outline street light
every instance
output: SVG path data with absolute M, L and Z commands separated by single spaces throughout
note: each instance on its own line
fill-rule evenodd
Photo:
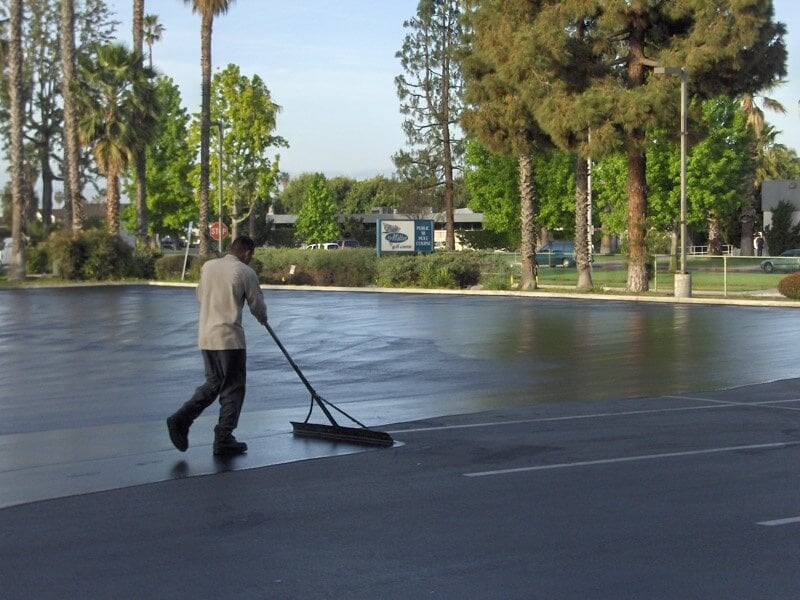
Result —
M 223 163 L 223 125 L 221 121 L 211 121 L 209 124 L 218 128 L 218 211 L 218 250 L 221 255 L 222 253 L 223 240 L 222 231 L 223 231 L 222 214 L 223 189 L 222 185 Z
M 680 170 L 680 272 L 675 274 L 675 286 L 674 293 L 675 297 L 691 297 L 691 274 L 687 272 L 686 267 L 687 210 L 686 187 L 687 114 L 687 73 L 685 67 L 672 67 L 656 66 L 653 71 L 658 74 L 675 75 L 681 75 L 681 104 L 680 121 L 681 143 Z

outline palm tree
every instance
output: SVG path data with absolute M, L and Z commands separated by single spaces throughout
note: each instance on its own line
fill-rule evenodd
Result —
M 122 44 L 98 46 L 94 62 L 89 55 L 81 55 L 79 67 L 82 90 L 80 98 L 81 117 L 79 123 L 79 134 L 83 143 L 92 147 L 92 151 L 96 164 L 107 180 L 107 227 L 110 235 L 119 235 L 119 202 L 120 194 L 119 177 L 139 149 L 148 143 L 155 131 L 157 108 L 154 101 L 155 94 L 151 71 L 141 67 L 141 55 L 127 50 Z
M 147 213 L 146 190 L 146 165 L 145 148 L 142 146 L 137 149 L 134 155 L 136 186 L 135 208 L 136 212 L 136 234 L 137 242 L 141 247 L 147 243 Z M 132 36 L 134 53 L 140 58 L 139 66 L 142 66 L 144 27 L 143 23 L 144 15 L 144 0 L 133 0 Z
M 201 111 L 200 168 L 199 211 L 198 225 L 200 232 L 199 253 L 206 256 L 209 252 L 210 244 L 210 237 L 208 229 L 209 205 L 209 147 L 211 64 L 211 41 L 213 20 L 215 16 L 226 13 L 234 0 L 183 0 L 185 4 L 191 4 L 193 12 L 201 14 L 201 65 L 202 73 L 201 96 Z
M 750 149 L 750 156 L 753 166 L 753 171 L 750 175 L 749 191 L 740 211 L 740 221 L 742 225 L 740 243 L 740 251 L 742 255 L 753 256 L 753 241 L 757 216 L 757 200 L 760 196 L 761 182 L 764 180 L 760 177 L 761 167 L 765 159 L 765 155 L 773 144 L 776 132 L 770 127 L 765 124 L 764 112 L 758 105 L 755 94 L 743 94 L 740 101 L 741 108 L 746 118 L 747 125 L 753 133 Z M 787 112 L 781 103 L 769 97 L 761 96 L 761 100 L 765 108 L 783 114 Z
M 24 280 L 26 276 L 23 215 L 24 208 L 23 133 L 24 110 L 23 103 L 23 67 L 22 44 L 23 0 L 12 0 L 9 4 L 9 50 L 8 55 L 11 139 L 11 184 L 13 204 L 12 215 L 12 253 L 9 280 Z
M 149 14 L 145 15 L 143 24 L 144 28 L 144 42 L 148 47 L 149 65 L 151 69 L 153 66 L 153 62 L 152 47 L 154 43 L 160 41 L 165 28 L 158 20 L 158 15 Z
M 79 173 L 80 153 L 77 132 L 75 88 L 75 33 L 74 29 L 75 15 L 74 0 L 61 0 L 60 41 L 61 58 L 63 75 L 62 79 L 64 155 L 63 161 L 64 183 L 65 196 L 72 215 L 72 229 L 74 235 L 82 231 L 83 215 Z
M 143 23 L 144 17 L 144 0 L 133 0 L 132 36 L 134 52 L 138 52 L 139 54 L 143 54 L 143 47 L 144 27 Z

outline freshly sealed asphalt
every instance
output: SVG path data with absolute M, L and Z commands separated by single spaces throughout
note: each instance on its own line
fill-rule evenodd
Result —
M 641 306 L 637 303 L 498 298 L 268 293 L 273 326 L 322 394 L 396 439 L 394 448 L 371 449 L 292 438 L 287 422 L 304 418 L 307 395 L 277 354 L 254 343 L 259 332 L 248 329 L 250 384 L 238 436 L 251 446 L 247 456 L 215 461 L 209 448 L 214 411 L 194 424 L 187 454 L 170 447 L 161 418 L 184 400 L 201 373 L 192 324 L 197 309 L 186 291 L 58 292 L 17 290 L 0 298 L 0 383 L 4 392 L 0 441 L 0 587 L 3 598 L 666 598 L 800 598 L 797 563 L 800 547 L 800 378 L 796 343 L 800 311 L 790 308 L 679 306 Z M 38 348 L 37 380 L 20 375 Z M 82 325 L 64 323 L 70 311 Z

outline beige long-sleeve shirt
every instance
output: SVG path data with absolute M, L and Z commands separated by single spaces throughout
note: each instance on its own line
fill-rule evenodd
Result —
M 253 316 L 264 326 L 267 322 L 267 309 L 255 271 L 232 254 L 206 262 L 202 267 L 200 281 L 196 291 L 200 306 L 198 343 L 201 350 L 213 350 L 246 349 L 244 330 L 242 326 L 242 310 L 246 301 Z

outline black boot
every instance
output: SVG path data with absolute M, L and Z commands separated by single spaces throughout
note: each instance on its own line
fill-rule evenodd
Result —
M 235 437 L 228 431 L 222 430 L 218 425 L 215 429 L 215 439 L 213 449 L 214 456 L 230 456 L 242 454 L 246 452 L 248 448 L 246 443 L 237 441 Z
M 188 447 L 188 433 L 191 423 L 191 421 L 185 419 L 178 413 L 176 413 L 167 418 L 167 425 L 170 439 L 176 449 L 182 452 L 186 451 Z

